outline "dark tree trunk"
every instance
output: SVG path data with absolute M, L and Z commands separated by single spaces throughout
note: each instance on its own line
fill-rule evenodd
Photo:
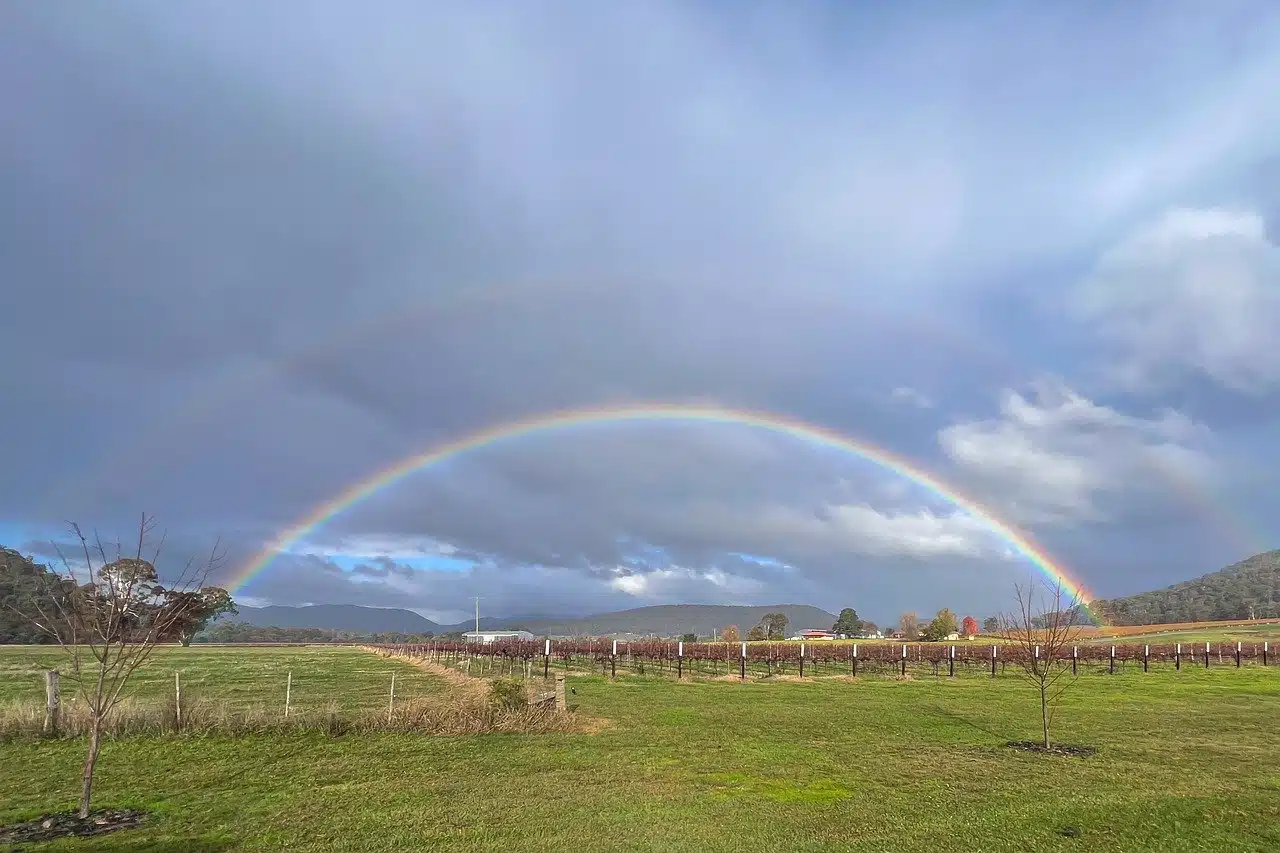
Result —
M 82 773 L 82 788 L 79 814 L 80 818 L 87 818 L 89 814 L 94 774 L 101 744 L 101 735 L 102 717 L 96 714 L 91 726 L 89 749 Z
M 1041 700 L 1042 722 L 1043 744 L 1045 749 L 1050 749 L 1049 728 L 1049 722 L 1047 696 L 1047 690 L 1042 686 L 1041 693 Z

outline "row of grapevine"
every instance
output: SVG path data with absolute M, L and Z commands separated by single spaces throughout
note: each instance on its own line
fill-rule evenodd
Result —
M 397 654 L 448 661 L 476 658 L 492 658 L 540 666 L 545 673 L 553 666 L 566 669 L 600 669 L 605 675 L 622 672 L 688 675 L 807 674 L 813 675 L 889 671 L 906 672 L 907 668 L 930 665 L 936 673 L 943 666 L 949 673 L 989 669 L 993 674 L 1011 664 L 1021 664 L 1033 656 L 1045 656 L 1045 649 L 1006 644 L 946 643 L 887 644 L 807 643 L 683 643 L 663 641 L 617 641 L 606 639 L 573 639 L 569 640 L 502 641 L 491 643 L 434 643 L 380 647 Z M 1076 668 L 1106 665 L 1111 671 L 1126 664 L 1187 666 L 1242 665 L 1271 665 L 1273 656 L 1268 641 L 1255 643 L 1085 644 L 1059 649 L 1057 657 Z

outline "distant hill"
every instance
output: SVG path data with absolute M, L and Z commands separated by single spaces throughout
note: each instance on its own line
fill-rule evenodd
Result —
M 1132 625 L 1274 617 L 1280 617 L 1280 549 L 1259 554 L 1215 572 L 1161 589 L 1114 600 L 1094 600 L 1089 607 L 1114 625 Z
M 677 636 L 686 632 L 706 636 L 731 624 L 737 625 L 743 634 L 761 621 L 765 613 L 782 612 L 788 617 L 790 632 L 811 628 L 830 628 L 838 617 L 821 609 L 805 605 L 741 606 L 707 605 L 661 605 L 579 617 L 485 617 L 480 620 L 483 629 L 524 629 L 539 636 L 638 635 Z M 475 623 L 467 621 L 452 625 L 439 625 L 409 610 L 366 607 L 355 605 L 313 605 L 300 607 L 270 606 L 260 608 L 239 606 L 239 615 L 223 617 L 225 622 L 242 622 L 261 627 L 312 628 L 366 633 L 385 632 L 421 633 L 430 631 L 437 634 L 457 630 L 471 630 Z
M 838 617 L 821 609 L 806 605 L 785 604 L 764 606 L 692 605 L 658 605 L 568 619 L 527 619 L 493 620 L 505 627 L 525 629 L 539 636 L 610 635 L 619 634 L 673 636 L 691 632 L 705 637 L 729 625 L 736 625 L 743 635 L 752 627 L 760 623 L 766 613 L 781 612 L 787 616 L 789 633 L 811 628 L 829 629 Z
M 238 605 L 239 614 L 225 617 L 220 621 L 245 623 L 261 627 L 300 628 L 313 628 L 362 633 L 377 633 L 394 632 L 411 633 L 440 632 L 442 627 L 411 610 L 392 608 L 378 608 L 353 605 L 266 606 L 261 608 Z

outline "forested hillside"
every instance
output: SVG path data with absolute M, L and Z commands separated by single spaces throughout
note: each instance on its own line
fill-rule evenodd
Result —
M 57 579 L 46 567 L 33 561 L 14 550 L 0 546 L 0 644 L 39 644 L 53 642 L 52 638 L 38 629 L 16 611 L 31 612 L 30 603 L 37 589 L 48 589 L 51 581 Z
M 1280 617 L 1280 549 L 1253 556 L 1231 566 L 1195 579 L 1157 590 L 1112 600 L 1096 600 L 1089 605 L 1091 609 L 1102 614 L 1107 621 L 1116 625 L 1132 625 L 1256 618 Z

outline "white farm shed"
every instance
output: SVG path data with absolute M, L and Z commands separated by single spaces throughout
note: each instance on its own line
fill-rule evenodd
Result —
M 463 633 L 466 642 L 490 643 L 508 640 L 532 640 L 536 637 L 530 632 L 521 630 L 495 631 L 471 631 Z

